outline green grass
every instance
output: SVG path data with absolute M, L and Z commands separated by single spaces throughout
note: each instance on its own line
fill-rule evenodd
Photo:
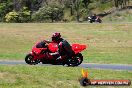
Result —
M 1 65 L 0 68 L 0 88 L 84 88 L 80 86 L 78 79 L 82 76 L 81 73 L 81 69 L 83 69 L 78 67 L 74 68 L 72 67 L 54 66 L 30 66 L 28 65 L 24 66 L 20 65 L 16 66 L 9 66 Z M 109 70 L 85 69 L 86 70 L 89 72 L 89 78 L 92 79 L 128 79 L 132 80 L 132 72 L 130 71 L 115 71 Z M 132 86 L 128 87 L 130 86 L 118 86 L 120 87 L 116 86 L 115 88 L 128 88 L 132 87 Z M 107 86 L 103 86 L 101 87 L 97 87 L 100 88 L 105 88 Z M 108 86 L 107 88 L 113 88 L 115 87 L 109 87 Z M 92 87 L 94 86 L 90 87 L 88 88 L 94 88 Z
M 35 42 L 45 39 L 49 39 L 54 32 L 59 32 L 62 34 L 63 38 L 68 40 L 71 43 L 76 43 L 85 44 L 88 46 L 87 50 L 83 51 L 82 53 L 84 56 L 84 62 L 97 63 L 109 63 L 128 64 L 132 64 L 132 59 L 131 61 L 132 55 L 132 28 L 131 30 L 132 24 L 130 23 L 122 23 L 116 24 L 118 23 L 100 24 L 90 24 L 84 23 L 80 24 L 76 23 L 65 23 L 67 24 L 59 23 L 45 23 L 47 24 L 39 23 L 26 23 L 21 24 L 17 23 L 12 23 L 8 24 L 2 23 L 0 25 L 0 59 L 3 60 L 24 60 L 25 55 L 30 51 Z

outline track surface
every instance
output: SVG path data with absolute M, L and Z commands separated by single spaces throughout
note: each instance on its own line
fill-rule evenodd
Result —
M 105 69 L 118 70 L 123 70 L 132 71 L 132 65 L 127 65 L 113 64 L 103 64 L 89 63 L 83 63 L 78 67 L 90 68 L 101 69 Z M 23 61 L 0 61 L 0 65 L 28 65 Z M 45 64 L 47 65 L 43 64 L 45 65 L 42 64 L 38 64 L 41 65 L 45 66 L 50 64 Z

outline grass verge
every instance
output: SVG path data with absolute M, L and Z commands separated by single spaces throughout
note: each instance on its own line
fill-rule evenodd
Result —
M 131 28 L 132 24 L 130 23 L 120 23 L 112 24 L 114 23 L 104 24 L 100 24 L 74 23 L 65 23 L 67 24 L 61 23 L 45 23 L 47 24 L 39 23 L 26 23 L 21 24 L 17 23 L 12 23 L 8 24 L 2 23 L 0 25 L 0 59 L 3 60 L 3 59 L 8 60 L 23 60 L 25 56 L 31 49 L 35 42 L 45 39 L 49 39 L 54 32 L 59 32 L 62 34 L 63 38 L 68 40 L 71 43 L 76 43 L 85 44 L 88 46 L 87 50 L 86 50 L 82 52 L 84 57 L 84 62 L 97 63 L 111 63 L 128 64 L 132 64 L 132 59 L 131 61 L 132 55 L 132 30 Z
M 82 87 L 81 87 L 78 80 L 81 76 L 81 69 L 83 68 L 75 67 L 74 68 L 72 67 L 54 66 L 31 66 L 27 65 L 25 66 L 21 65 L 15 66 L 9 66 L 1 65 L 0 68 L 0 87 L 3 88 L 38 88 L 73 88 L 84 88 Z M 89 78 L 94 79 L 128 79 L 132 80 L 132 72 L 130 71 L 114 71 L 110 70 L 90 69 L 86 69 L 84 70 L 88 70 L 89 74 Z M 127 88 L 130 86 L 119 86 L 119 88 Z M 107 86 L 102 86 L 100 87 L 97 88 L 107 88 L 105 87 Z M 110 87 L 106 87 L 108 88 L 115 88 L 110 86 Z M 88 88 L 94 88 L 92 87 L 94 86 L 90 87 Z M 118 88 L 118 86 L 114 87 L 117 88 Z M 130 88 L 132 87 L 131 85 Z

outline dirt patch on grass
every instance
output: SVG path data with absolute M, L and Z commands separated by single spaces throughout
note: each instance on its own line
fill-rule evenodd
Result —
M 5 73 L 1 72 L 0 73 L 0 79 L 2 79 L 4 77 Z
M 94 38 L 94 35 L 88 35 L 86 38 L 86 40 L 90 40 Z

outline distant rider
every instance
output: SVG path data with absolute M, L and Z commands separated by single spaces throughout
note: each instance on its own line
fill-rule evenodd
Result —
M 91 18 L 94 22 L 97 18 L 97 15 L 95 14 L 94 13 L 91 17 Z

